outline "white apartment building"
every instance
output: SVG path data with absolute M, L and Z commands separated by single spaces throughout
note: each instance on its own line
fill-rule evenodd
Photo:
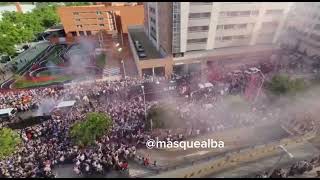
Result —
M 259 49 L 264 51 L 273 50 L 277 47 L 280 33 L 283 29 L 290 9 L 293 3 L 289 2 L 145 2 L 145 31 L 148 37 L 159 51 L 163 55 L 173 55 L 173 65 L 191 64 L 190 63 L 206 64 L 208 60 L 215 60 L 214 56 L 221 56 L 243 53 L 247 59 L 249 52 L 256 53 Z
M 148 35 L 155 45 L 159 48 L 159 28 L 163 28 L 163 26 L 159 27 L 159 24 L 171 26 L 172 39 L 173 46 L 172 53 L 184 53 L 189 51 L 202 50 L 210 50 L 220 48 L 243 46 L 247 46 L 259 44 L 273 44 L 277 42 L 279 35 L 292 3 L 286 2 L 172 2 L 172 22 L 161 23 L 163 16 L 169 16 L 166 14 L 161 14 L 158 12 L 160 7 L 167 4 L 160 2 L 149 2 L 145 4 L 149 18 L 148 21 Z
M 286 23 L 285 28 L 281 37 L 281 43 L 288 45 L 292 48 L 297 48 L 295 49 L 301 52 L 305 52 L 306 54 L 311 56 L 316 55 L 320 55 L 320 2 L 296 2 L 293 6 L 291 10 Z

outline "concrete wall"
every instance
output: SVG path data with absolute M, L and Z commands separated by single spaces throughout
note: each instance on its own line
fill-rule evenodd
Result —
M 159 29 L 158 27 L 159 33 L 159 49 L 158 49 L 163 56 L 172 53 L 172 2 L 160 2 L 162 3 L 158 3 L 158 7 L 159 11 L 158 12 L 158 16 L 161 19 L 158 23 Z
M 139 25 L 143 25 L 144 23 L 144 5 L 137 5 L 135 6 L 107 6 L 106 9 L 108 11 L 119 11 L 120 19 L 121 17 L 121 22 L 123 33 L 128 33 L 128 26 Z

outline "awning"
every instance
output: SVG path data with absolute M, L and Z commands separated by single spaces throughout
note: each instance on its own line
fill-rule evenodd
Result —
M 64 101 L 60 102 L 58 105 L 57 104 L 55 108 L 59 108 L 70 107 L 74 105 L 76 101 L 72 100 L 73 101 Z

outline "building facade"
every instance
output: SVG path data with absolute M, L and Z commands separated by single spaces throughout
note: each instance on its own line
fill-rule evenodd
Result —
M 100 31 L 115 32 L 116 30 L 115 12 L 106 9 L 105 5 L 92 5 L 88 6 L 79 6 L 59 7 L 58 12 L 66 34 L 70 34 L 75 37 L 76 36 L 90 36 L 95 34 Z
M 222 60 L 225 59 L 232 61 L 243 59 L 265 59 L 274 51 L 278 44 L 280 35 L 282 31 L 292 3 L 288 2 L 145 2 L 145 21 L 144 26 L 145 32 L 148 37 L 163 56 L 172 56 L 173 64 L 173 71 L 182 69 L 187 72 L 191 69 L 196 69 L 200 70 L 206 67 L 208 61 Z
M 132 25 L 142 25 L 144 20 L 144 11 L 143 5 L 140 5 L 129 3 L 131 5 L 123 4 L 113 5 L 109 4 L 101 3 L 98 5 L 82 6 L 78 6 L 58 7 L 58 13 L 65 30 L 66 34 L 70 33 L 74 36 L 89 36 L 97 33 L 102 30 L 113 33 L 116 32 L 127 33 L 128 31 L 127 26 Z
M 281 43 L 297 50 L 301 52 L 305 52 L 306 54 L 311 56 L 316 55 L 320 55 L 320 2 L 296 2 L 293 6 L 289 16 L 286 23 L 285 28 L 282 34 L 281 39 Z

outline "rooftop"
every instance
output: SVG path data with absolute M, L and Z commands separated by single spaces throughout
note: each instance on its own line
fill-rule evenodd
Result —
M 146 57 L 144 58 L 139 58 L 139 60 L 157 59 L 162 58 L 161 54 L 160 53 L 149 39 L 146 35 L 143 28 L 132 28 L 128 27 L 128 31 L 131 36 L 133 42 L 138 41 L 140 42 L 143 47 L 145 51 Z

